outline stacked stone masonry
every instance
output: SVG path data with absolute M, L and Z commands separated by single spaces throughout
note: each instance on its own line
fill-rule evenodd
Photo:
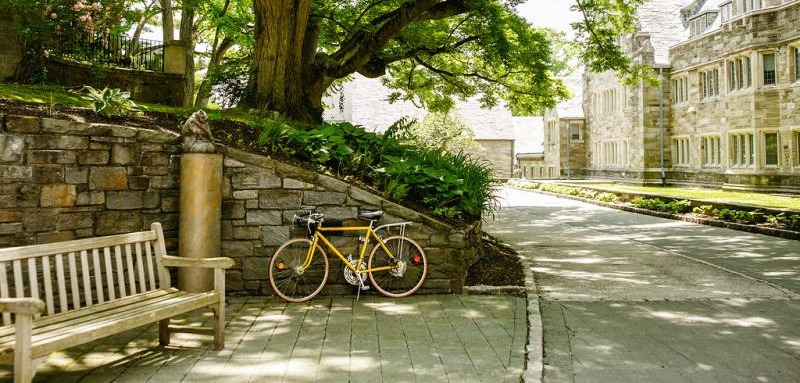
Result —
M 178 201 L 180 158 L 177 136 L 171 132 L 12 115 L 0 114 L 0 247 L 17 246 L 128 232 L 147 228 L 151 222 L 160 221 L 164 227 L 168 249 L 176 255 L 178 246 Z M 292 226 L 292 218 L 302 207 L 312 206 L 332 220 L 351 221 L 362 211 L 381 209 L 386 212 L 380 223 L 411 221 L 406 233 L 418 241 L 427 252 L 430 264 L 429 275 L 420 293 L 458 292 L 462 290 L 467 269 L 479 258 L 480 224 L 457 229 L 336 178 L 269 158 L 220 146 L 220 152 L 224 155 L 221 254 L 235 259 L 236 265 L 227 273 L 227 291 L 234 294 L 272 294 L 267 277 L 267 265 L 272 254 L 282 242 L 292 237 L 305 235 L 305 229 Z M 352 293 L 352 288 L 344 282 L 341 271 L 342 265 L 332 254 L 330 259 L 331 273 L 325 293 Z M 354 237 L 334 236 L 334 243 L 345 245 L 344 250 L 356 253 Z

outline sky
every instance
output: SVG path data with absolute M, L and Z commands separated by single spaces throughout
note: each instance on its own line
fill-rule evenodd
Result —
M 526 19 L 536 26 L 543 27 L 548 27 L 567 32 L 569 37 L 574 35 L 569 25 L 571 22 L 580 21 L 580 14 L 569 9 L 574 2 L 569 0 L 529 0 L 518 6 L 517 12 Z

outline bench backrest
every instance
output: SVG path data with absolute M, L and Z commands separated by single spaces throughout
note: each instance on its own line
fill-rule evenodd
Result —
M 35 297 L 46 302 L 46 312 L 42 315 L 52 315 L 145 292 L 169 287 L 169 276 L 161 263 L 161 256 L 166 253 L 162 229 L 160 223 L 153 223 L 149 231 L 82 239 L 56 243 L 0 249 L 0 297 L 5 298 Z M 2 325 L 13 323 L 10 313 L 2 313 Z

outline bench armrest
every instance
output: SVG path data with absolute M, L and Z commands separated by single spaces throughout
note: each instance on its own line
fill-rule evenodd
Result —
M 226 257 L 204 258 L 189 258 L 164 255 L 162 258 L 163 265 L 167 267 L 188 267 L 211 268 L 217 268 L 226 269 L 232 267 L 234 263 L 233 259 Z
M 39 314 L 45 311 L 45 304 L 42 300 L 34 298 L 0 298 L 0 311 L 5 312 L 10 312 L 15 314 L 30 315 Z

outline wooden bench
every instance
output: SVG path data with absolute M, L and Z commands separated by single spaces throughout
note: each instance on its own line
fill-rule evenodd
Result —
M 159 343 L 167 346 L 172 332 L 212 334 L 215 348 L 224 348 L 225 306 L 225 270 L 234 264 L 230 258 L 187 259 L 166 255 L 163 233 L 160 223 L 153 223 L 148 231 L 46 244 L 0 249 L 0 309 L 3 325 L 0 329 L 0 363 L 14 365 L 14 382 L 28 382 L 32 380 L 37 364 L 55 351 L 85 343 L 151 323 L 159 322 Z M 197 267 L 214 269 L 214 290 L 206 292 L 187 292 L 171 287 L 168 267 Z M 179 326 L 170 324 L 170 317 L 205 307 L 213 309 L 213 327 Z

